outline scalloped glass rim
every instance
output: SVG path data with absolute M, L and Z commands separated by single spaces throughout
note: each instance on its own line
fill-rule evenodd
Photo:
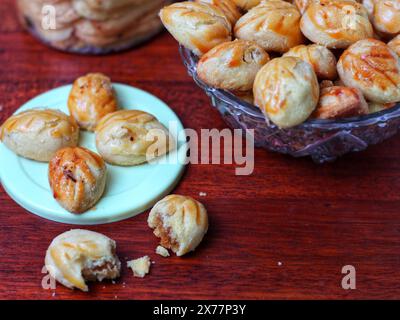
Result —
M 400 107 L 400 103 L 397 103 L 394 107 L 367 115 L 357 117 L 353 117 L 340 120 L 333 120 L 311 119 L 295 127 L 288 129 L 305 129 L 309 128 L 330 129 L 346 128 L 350 129 L 373 124 L 377 122 L 387 121 L 388 120 L 399 116 Z M 198 59 L 198 57 L 188 49 L 180 45 L 179 50 L 183 62 L 191 74 L 198 85 L 204 89 L 207 93 L 210 92 L 226 103 L 241 108 L 241 111 L 244 112 L 253 117 L 266 120 L 262 112 L 255 106 L 236 97 L 235 95 L 228 91 L 214 88 L 209 86 L 198 78 L 196 70 Z M 268 124 L 267 125 L 272 128 L 277 126 L 272 123 Z

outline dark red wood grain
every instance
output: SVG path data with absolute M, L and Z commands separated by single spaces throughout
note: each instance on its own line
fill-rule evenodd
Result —
M 55 291 L 41 289 L 43 260 L 46 248 L 55 236 L 73 227 L 48 221 L 32 215 L 14 203 L 0 186 L 0 299 L 188 299 L 199 298 L 238 299 L 400 298 L 400 135 L 380 145 L 372 147 L 363 152 L 346 156 L 332 164 L 316 165 L 309 159 L 297 159 L 256 149 L 255 171 L 251 176 L 241 177 L 235 176 L 234 167 L 229 165 L 190 165 L 175 192 L 195 197 L 202 201 L 210 212 L 210 230 L 205 240 L 195 253 L 182 258 L 172 257 L 166 259 L 153 254 L 157 241 L 146 223 L 147 213 L 125 221 L 87 228 L 106 234 L 117 241 L 119 255 L 124 263 L 122 278 L 115 284 L 110 283 L 92 284 L 90 293 L 69 290 L 59 285 Z M 18 25 L 11 0 L 0 1 L 0 123 L 23 103 L 41 93 L 58 86 L 70 83 L 78 76 L 91 71 L 105 72 L 115 81 L 133 85 L 157 95 L 174 109 L 187 128 L 226 128 L 215 109 L 211 107 L 208 99 L 187 75 L 179 59 L 176 43 L 166 32 L 142 47 L 120 54 L 101 57 L 76 56 L 55 51 L 44 46 L 32 38 Z M 134 278 L 125 265 L 126 258 L 135 258 L 149 254 L 155 262 L 149 276 L 143 279 Z M 357 290 L 348 291 L 341 289 L 342 265 L 354 265 L 357 271 Z M 206 197 L 199 197 L 200 192 L 208 193 Z

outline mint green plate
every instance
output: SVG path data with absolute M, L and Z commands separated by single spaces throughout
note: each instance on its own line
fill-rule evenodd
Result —
M 151 113 L 168 128 L 171 122 L 176 126 L 176 131 L 171 133 L 177 140 L 178 148 L 155 163 L 129 167 L 122 167 L 107 165 L 108 170 L 107 185 L 104 195 L 94 208 L 80 215 L 73 214 L 63 209 L 54 199 L 48 183 L 48 164 L 25 159 L 16 155 L 0 142 L 0 180 L 5 190 L 17 203 L 30 212 L 47 219 L 68 224 L 89 225 L 108 223 L 118 221 L 132 217 L 148 209 L 156 202 L 171 191 L 178 182 L 183 172 L 187 149 L 186 139 L 181 135 L 184 129 L 178 117 L 166 104 L 154 96 L 142 90 L 124 84 L 114 84 L 121 109 L 138 109 Z M 39 95 L 22 106 L 16 113 L 29 109 L 41 107 L 58 109 L 68 114 L 67 101 L 72 85 L 67 85 Z M 80 145 L 97 152 L 95 145 L 95 137 L 93 133 L 81 131 Z

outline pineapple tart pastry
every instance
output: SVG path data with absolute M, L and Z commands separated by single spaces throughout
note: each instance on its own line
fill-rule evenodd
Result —
M 200 60 L 197 67 L 197 72 L 200 78 L 209 85 L 217 88 L 234 91 L 247 91 L 251 90 L 257 73 L 261 68 L 265 64 L 269 61 L 269 55 L 258 45 L 254 42 L 241 40 L 236 40 L 231 42 L 227 42 L 217 46 L 204 55 Z
M 255 105 L 259 107 L 266 117 L 280 128 L 287 128 L 295 126 L 302 123 L 309 117 L 316 107 L 319 99 L 319 86 L 315 72 L 310 64 L 296 57 L 282 57 L 273 59 L 260 70 L 256 77 L 253 90 L 254 94 Z
M 48 272 L 53 278 L 63 285 L 71 289 L 76 288 L 86 292 L 89 290 L 86 281 L 102 281 L 105 279 L 117 279 L 120 275 L 121 264 L 116 254 L 116 242 L 104 235 L 96 232 L 86 230 L 76 229 L 61 234 L 54 238 L 47 250 L 45 260 L 45 264 Z
M 184 2 L 179 2 L 163 8 L 159 14 L 162 22 L 166 28 L 179 43 L 190 50 L 197 55 L 201 56 L 217 45 L 224 42 L 231 40 L 231 32 L 232 28 L 231 24 L 223 11 L 216 6 L 204 3 L 186 1 Z
M 70 147 L 59 150 L 52 159 L 49 164 L 49 171 L 48 173 L 49 183 L 55 199 L 62 207 L 71 212 L 77 214 L 85 212 L 94 206 L 102 196 L 105 189 L 106 181 L 106 167 L 102 158 L 94 152 L 81 147 Z
M 320 99 L 316 109 L 313 114 L 313 118 L 326 119 L 337 119 L 365 115 L 369 113 L 368 105 L 360 90 L 355 88 L 336 86 L 330 86 L 321 90 L 320 95 Z
M 176 147 L 174 140 L 165 127 L 152 115 L 143 111 L 135 110 L 121 110 L 116 112 L 109 114 L 101 119 L 96 131 L 96 145 L 98 151 L 105 161 L 111 164 L 123 166 L 129 166 L 136 165 L 153 160 L 156 158 L 166 154 Z
M 335 80 L 337 77 L 337 72 L 336 67 L 337 63 L 336 59 L 334 55 L 330 50 L 325 47 L 320 45 L 313 44 L 311 45 L 300 45 L 290 49 L 284 56 L 290 56 L 297 57 L 309 63 L 313 68 L 316 74 L 319 79 L 331 80 Z
M 8 118 L 0 128 L 0 139 L 10 150 L 23 157 L 34 160 L 44 162 L 48 162 L 59 149 L 66 147 L 77 145 L 79 136 L 79 129 L 75 121 L 61 111 L 49 109 L 33 109 L 21 112 Z
M 385 37 L 393 37 L 400 33 L 400 0 L 363 0 L 364 7 L 366 7 L 373 25 L 377 33 Z
M 369 20 L 367 10 L 360 4 L 352 0 L 321 0 L 310 4 L 301 19 L 301 30 L 306 37 L 313 42 L 331 48 L 340 49 L 344 49 L 359 40 L 373 37 L 373 28 Z
M 150 228 L 154 229 L 154 234 L 160 238 L 160 245 L 165 248 L 171 249 L 178 257 L 195 250 L 202 240 L 208 229 L 208 216 L 205 207 L 199 202 L 192 198 L 179 195 L 169 195 L 158 202 L 152 209 L 148 218 L 148 224 Z
M 400 58 L 389 46 L 379 40 L 371 39 L 365 39 L 354 44 L 345 51 L 340 58 L 337 67 L 340 78 L 345 85 L 349 87 L 354 87 L 360 89 L 366 99 L 372 102 L 385 103 L 391 103 L 400 101 Z
M 235 5 L 234 1 L 230 0 L 196 0 L 196 2 L 203 3 L 207 3 L 215 6 L 219 8 L 225 15 L 228 19 L 232 26 L 233 26 L 242 15 L 242 13 L 237 5 Z
M 295 6 L 287 2 L 279 0 L 272 0 L 262 3 L 249 11 L 239 19 L 234 28 L 234 35 L 239 39 L 255 41 L 259 45 L 267 51 L 273 51 L 281 53 L 287 52 L 291 48 L 304 42 L 304 38 L 300 29 L 300 21 L 301 17 L 300 13 Z
M 68 99 L 68 106 L 70 113 L 77 122 L 81 128 L 90 131 L 94 131 L 100 119 L 104 116 L 118 109 L 117 101 L 111 82 L 110 78 L 100 73 L 90 73 L 75 80 Z

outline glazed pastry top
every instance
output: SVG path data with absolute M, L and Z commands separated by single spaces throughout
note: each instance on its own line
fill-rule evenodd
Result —
M 98 121 L 105 115 L 118 109 L 117 101 L 111 82 L 110 78 L 100 73 L 91 73 L 75 80 L 68 101 L 68 105 L 71 115 L 75 118 L 79 125 L 85 129 L 91 130 L 95 129 Z
M 75 121 L 62 112 L 57 110 L 47 109 L 32 109 L 12 116 L 0 127 L 0 139 L 1 141 L 6 133 L 19 132 L 36 134 L 39 132 L 43 132 L 47 131 L 51 137 L 56 138 L 70 137 L 78 132 L 79 129 Z
M 91 194 L 96 190 L 100 180 L 104 179 L 106 167 L 103 159 L 95 153 L 87 149 L 79 147 L 73 148 L 66 148 L 59 150 L 50 162 L 49 167 L 49 180 L 52 191 L 56 200 L 67 205 L 70 211 L 80 213 L 82 205 L 87 210 L 86 204 L 91 202 Z

